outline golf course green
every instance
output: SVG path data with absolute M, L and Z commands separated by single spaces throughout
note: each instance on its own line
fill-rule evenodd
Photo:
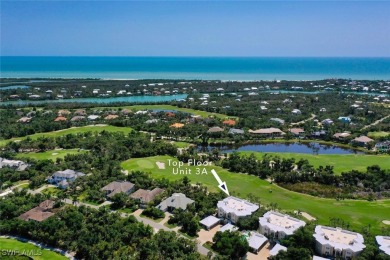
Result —
M 76 154 L 88 152 L 86 150 L 72 149 L 64 149 L 60 150 L 51 150 L 43 152 L 37 152 L 19 153 L 15 156 L 20 159 L 25 158 L 30 158 L 38 160 L 46 160 L 48 159 L 54 161 L 58 158 L 62 158 L 63 159 L 66 155 L 71 154 Z
M 306 212 L 317 219 L 319 224 L 328 225 L 330 218 L 338 218 L 342 219 L 350 224 L 350 229 L 361 232 L 361 229 L 370 225 L 372 233 L 379 234 L 382 226 L 386 226 L 381 221 L 390 219 L 390 200 L 369 201 L 357 200 L 339 200 L 320 198 L 289 191 L 266 181 L 250 175 L 236 173 L 232 173 L 220 167 L 212 166 L 204 166 L 198 167 L 192 166 L 179 168 L 185 172 L 189 170 L 193 173 L 186 175 L 174 174 L 172 173 L 178 169 L 172 165 L 172 162 L 178 162 L 175 158 L 168 156 L 155 156 L 155 157 L 132 159 L 123 162 L 122 167 L 130 172 L 138 170 L 152 173 L 153 178 L 165 178 L 172 181 L 188 176 L 192 183 L 201 183 L 207 186 L 211 192 L 215 192 L 219 191 L 217 182 L 211 173 L 211 169 L 215 169 L 222 181 L 226 181 L 230 194 L 240 197 L 246 198 L 250 193 L 259 197 L 262 204 L 276 203 L 283 211 L 291 211 L 298 210 Z M 161 169 L 157 166 L 156 162 L 160 162 L 165 164 L 165 168 Z M 197 168 L 199 168 L 199 172 L 208 174 L 196 174 Z M 169 160 L 171 160 L 171 165 L 169 165 Z
M 54 137 L 63 136 L 69 134 L 77 134 L 89 132 L 100 132 L 104 131 L 113 132 L 122 132 L 126 134 L 132 131 L 133 131 L 133 129 L 129 127 L 119 127 L 107 125 L 91 125 L 87 126 L 79 127 L 74 127 L 57 131 L 41 133 L 38 133 L 22 137 L 18 137 L 5 140 L 0 140 L 0 146 L 5 146 L 8 142 L 12 141 L 16 141 L 25 139 L 28 137 L 32 139 L 37 139 L 40 137 Z
M 266 154 L 273 156 L 277 156 L 284 159 L 293 158 L 297 161 L 301 159 L 307 159 L 312 166 L 316 167 L 329 165 L 334 167 L 334 171 L 337 175 L 347 171 L 354 170 L 365 171 L 368 166 L 377 165 L 384 169 L 390 169 L 390 155 L 378 155 L 356 154 L 323 154 L 315 155 L 311 154 L 295 153 L 268 153 L 256 152 L 244 151 L 239 154 L 248 156 L 253 153 L 258 159 L 262 159 L 262 157 Z

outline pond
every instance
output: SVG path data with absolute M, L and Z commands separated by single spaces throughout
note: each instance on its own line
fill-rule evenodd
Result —
M 2 90 L 6 90 L 21 89 L 26 89 L 30 88 L 30 86 L 22 85 L 13 85 L 15 86 L 0 87 L 0 91 Z
M 310 143 L 267 143 L 251 144 L 239 146 L 198 146 L 198 150 L 202 152 L 210 151 L 214 148 L 218 148 L 222 153 L 229 153 L 235 151 L 248 151 L 259 152 L 282 153 L 291 153 L 314 154 L 364 154 L 364 152 L 359 151 L 351 149 L 344 148 L 336 146 L 320 144 L 315 142 Z
M 182 99 L 185 99 L 187 96 L 187 94 L 177 94 L 179 95 L 161 96 L 131 96 L 121 97 L 99 98 L 77 98 L 69 99 L 47 100 L 24 100 L 10 101 L 0 102 L 0 106 L 3 105 L 17 105 L 40 104 L 63 103 L 99 103 L 104 104 L 124 102 L 133 103 L 146 103 L 165 102 Z

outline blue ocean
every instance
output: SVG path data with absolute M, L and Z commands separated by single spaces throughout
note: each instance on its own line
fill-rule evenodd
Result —
M 309 80 L 331 78 L 374 79 L 390 80 L 390 58 L 323 58 L 241 57 L 51 57 L 47 56 L 41 57 L 1 56 L 0 61 L 0 77 L 33 78 L 94 78 L 117 79 L 193 79 L 216 80 Z

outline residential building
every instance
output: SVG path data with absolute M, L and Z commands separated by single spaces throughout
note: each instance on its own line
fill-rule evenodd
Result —
M 271 249 L 269 253 L 271 257 L 272 256 L 276 256 L 279 252 L 283 251 L 287 251 L 287 247 L 283 246 L 278 243 L 274 245 L 272 249 Z
M 292 128 L 288 130 L 295 136 L 302 137 L 303 137 L 305 132 L 304 129 L 300 128 Z
M 323 120 L 321 123 L 324 125 L 329 125 L 333 124 L 333 120 L 332 120 L 328 118 L 328 119 Z
M 253 130 L 249 130 L 249 133 L 259 135 L 271 137 L 276 136 L 276 137 L 281 136 L 286 134 L 278 128 L 262 128 L 264 129 Z
M 375 145 L 376 150 L 380 152 L 386 152 L 390 151 L 390 141 L 383 141 L 385 142 L 380 142 Z
M 89 118 L 87 119 L 93 121 L 99 118 L 101 116 L 97 115 L 90 115 L 86 118 Z
M 364 243 L 364 239 L 361 234 L 345 230 L 338 228 L 329 227 L 318 225 L 315 229 L 315 234 L 313 235 L 316 241 L 316 245 L 315 248 L 318 254 L 322 256 L 329 257 L 339 257 L 345 259 L 349 259 L 356 258 L 362 251 L 365 247 Z
M 111 114 L 109 115 L 108 115 L 103 119 L 108 120 L 112 120 L 117 118 L 120 116 Z
M 156 196 L 157 196 L 165 191 L 164 189 L 156 188 L 152 190 L 149 190 L 139 189 L 130 195 L 131 198 L 138 200 L 141 202 L 141 206 L 143 207 L 145 206 L 154 200 Z
M 259 206 L 242 199 L 231 196 L 230 196 L 221 201 L 218 201 L 217 205 L 218 209 L 218 217 L 226 219 L 232 222 L 233 223 L 237 223 L 239 219 L 239 218 L 243 217 L 250 216 L 257 210 L 259 209 Z
M 17 122 L 22 123 L 28 123 L 33 119 L 30 117 L 23 117 L 18 120 L 17 121 Z
M 349 117 L 341 117 L 343 116 L 340 117 L 337 119 L 343 123 L 349 123 L 347 124 L 351 123 L 351 118 Z
M 294 218 L 288 215 L 273 211 L 269 211 L 259 218 L 259 229 L 260 233 L 266 235 L 271 236 L 279 240 L 291 235 L 298 229 L 306 225 L 304 221 Z
M 84 109 L 77 109 L 74 113 L 74 115 L 82 116 L 86 116 L 86 110 Z
M 231 232 L 238 231 L 238 227 L 235 226 L 230 223 L 225 224 L 227 225 L 222 226 L 219 230 L 221 232 L 229 231 Z
M 390 256 L 390 237 L 388 236 L 377 236 L 375 237 L 381 251 Z
M 282 125 L 284 125 L 285 121 L 285 120 L 278 118 L 270 118 L 271 121 L 276 122 Z
M 228 133 L 228 134 L 237 135 L 235 134 L 241 135 L 245 133 L 244 130 L 241 129 L 231 128 Z
M 265 236 L 256 232 L 245 232 L 244 235 L 249 245 L 250 251 L 256 254 L 260 251 L 263 246 L 265 246 L 268 240 Z
M 114 181 L 110 183 L 102 188 L 101 187 L 101 191 L 105 192 L 105 195 L 110 198 L 111 198 L 116 194 L 121 193 L 130 194 L 134 191 L 135 187 L 135 184 L 132 183 L 127 181 Z
M 0 168 L 7 167 L 14 168 L 18 170 L 18 171 L 22 171 L 26 169 L 29 165 L 26 163 L 22 161 L 18 160 L 11 160 L 4 158 L 0 157 Z
M 164 200 L 157 206 L 155 207 L 165 212 L 166 211 L 172 211 L 175 209 L 180 209 L 178 208 L 185 210 L 187 207 L 189 205 L 195 202 L 193 200 L 188 198 L 182 193 L 173 193 L 172 196 Z
M 237 123 L 236 122 L 235 120 L 228 119 L 230 120 L 224 120 L 222 123 L 225 125 L 229 126 L 233 126 Z
M 72 117 L 70 121 L 74 122 L 79 121 L 85 120 L 85 116 L 75 116 L 73 117 Z
M 370 143 L 373 142 L 374 142 L 374 140 L 366 136 L 362 136 L 358 137 L 354 139 L 353 140 L 354 143 L 360 146 L 365 146 Z
M 68 110 L 59 110 L 58 112 L 58 116 L 66 116 L 72 113 Z
M 71 182 L 72 182 L 79 177 L 81 177 L 85 175 L 84 173 L 75 171 L 70 169 L 67 169 L 63 171 L 58 171 L 54 173 L 53 173 L 51 177 L 49 177 L 48 182 L 52 184 L 56 185 L 61 188 L 67 188 Z
M 41 222 L 54 215 L 55 214 L 49 211 L 54 207 L 55 202 L 51 200 L 45 200 L 36 207 L 20 215 L 18 218 L 27 221 L 34 221 Z
M 62 116 L 58 116 L 57 119 L 56 117 L 54 121 L 57 122 L 67 121 L 67 118 Z
M 293 115 L 300 115 L 303 113 L 298 109 L 293 109 L 292 112 Z
M 208 133 L 217 133 L 225 131 L 220 127 L 211 127 L 208 131 Z
M 181 123 L 175 123 L 171 125 L 170 126 L 170 127 L 175 128 L 180 128 L 184 127 L 185 124 Z
M 333 136 L 334 138 L 342 140 L 342 139 L 346 139 L 346 138 L 350 137 L 351 134 L 349 133 L 344 132 L 342 133 L 335 133 Z
M 219 224 L 220 223 L 220 219 L 215 217 L 216 216 L 209 216 L 205 218 L 200 221 L 200 224 L 207 230 L 209 230 L 213 228 Z

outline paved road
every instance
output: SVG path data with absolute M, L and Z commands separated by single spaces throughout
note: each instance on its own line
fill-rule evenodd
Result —
M 6 196 L 7 195 L 13 192 L 14 189 L 18 187 L 26 184 L 26 182 L 25 182 L 18 184 L 8 188 L 2 191 L 2 194 L 1 192 L 0 197 Z
M 48 188 L 53 187 L 55 188 L 56 186 L 49 184 L 47 184 L 35 190 L 29 191 L 29 193 L 33 194 L 37 194 L 42 192 L 44 190 Z
M 291 123 L 290 126 L 292 126 L 302 124 L 306 122 L 307 121 L 314 119 L 316 116 L 315 114 L 311 114 L 311 117 L 301 121 L 295 123 Z
M 377 120 L 371 124 L 363 127 L 361 130 L 363 130 L 372 126 L 375 125 L 379 124 L 381 122 L 386 119 L 390 117 L 390 115 L 389 115 L 387 116 L 386 116 L 378 120 Z

